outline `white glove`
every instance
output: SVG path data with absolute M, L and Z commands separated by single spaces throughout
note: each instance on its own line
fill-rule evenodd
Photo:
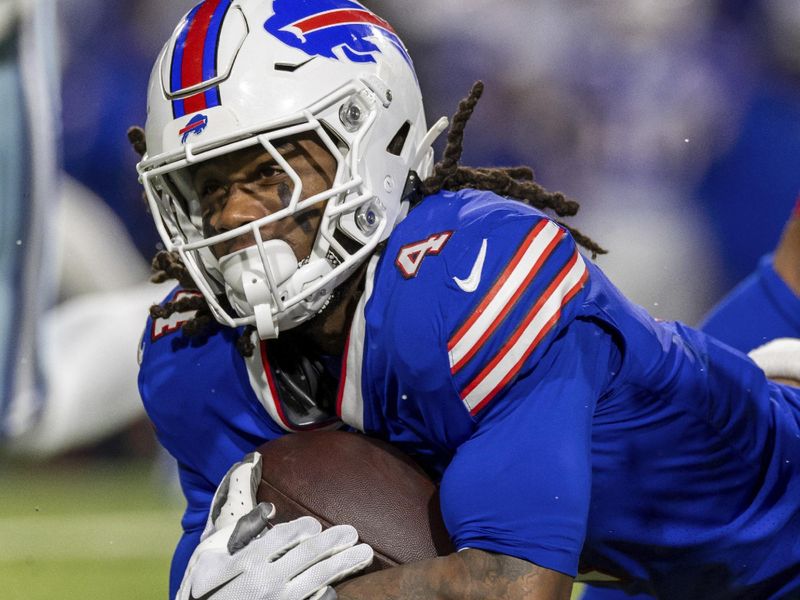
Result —
M 201 541 L 191 557 L 176 600 L 333 600 L 337 597 L 330 585 L 369 565 L 374 553 L 367 544 L 357 544 L 358 534 L 350 525 L 335 526 L 323 531 L 320 523 L 310 516 L 270 527 L 268 520 L 275 515 L 274 506 L 268 503 L 256 504 L 256 493 L 261 476 L 261 455 L 254 452 L 229 470 L 215 493 L 206 527 L 201 537 Z
M 748 356 L 762 369 L 769 378 L 780 378 L 800 381 L 800 339 L 790 338 L 777 338 L 749 352 Z

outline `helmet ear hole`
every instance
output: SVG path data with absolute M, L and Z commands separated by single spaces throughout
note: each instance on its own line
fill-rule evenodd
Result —
M 410 121 L 406 121 L 398 130 L 389 143 L 386 149 L 388 153 L 397 156 L 401 155 L 407 141 L 411 126 Z

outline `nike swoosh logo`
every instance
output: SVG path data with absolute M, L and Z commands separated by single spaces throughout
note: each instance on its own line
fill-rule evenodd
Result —
M 480 282 L 487 249 L 487 239 L 484 238 L 482 242 L 481 248 L 477 258 L 467 278 L 463 279 L 453 277 L 454 282 L 458 285 L 459 288 L 466 292 L 471 293 L 476 290 Z
M 224 582 L 218 586 L 212 589 L 205 594 L 196 598 L 191 590 L 190 593 L 189 600 L 210 600 L 214 594 L 215 594 L 239 577 L 245 573 L 241 572 Z
M 294 72 L 300 68 L 307 64 L 317 56 L 315 56 L 299 63 L 294 64 L 288 63 L 274 63 L 274 69 L 278 71 Z

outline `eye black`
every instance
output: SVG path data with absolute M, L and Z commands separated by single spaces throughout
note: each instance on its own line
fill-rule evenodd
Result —
M 215 181 L 210 181 L 203 184 L 202 189 L 202 196 L 207 197 L 213 195 L 221 189 L 221 185 Z

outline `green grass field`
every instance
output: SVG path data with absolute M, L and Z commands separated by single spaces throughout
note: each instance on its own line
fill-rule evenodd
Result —
M 134 600 L 166 598 L 169 559 L 178 537 L 182 501 L 155 481 L 152 465 L 124 463 L 107 465 L 93 463 L 53 465 L 12 463 L 0 466 L 0 579 L 3 600 L 50 600 L 54 598 L 89 600 Z
M 139 463 L 102 464 L 88 462 L 52 465 L 11 463 L 0 465 L 0 599 L 5 600 L 137 600 L 166 599 L 169 560 L 178 537 L 182 500 L 155 480 L 152 465 Z M 580 594 L 576 588 L 573 599 Z

